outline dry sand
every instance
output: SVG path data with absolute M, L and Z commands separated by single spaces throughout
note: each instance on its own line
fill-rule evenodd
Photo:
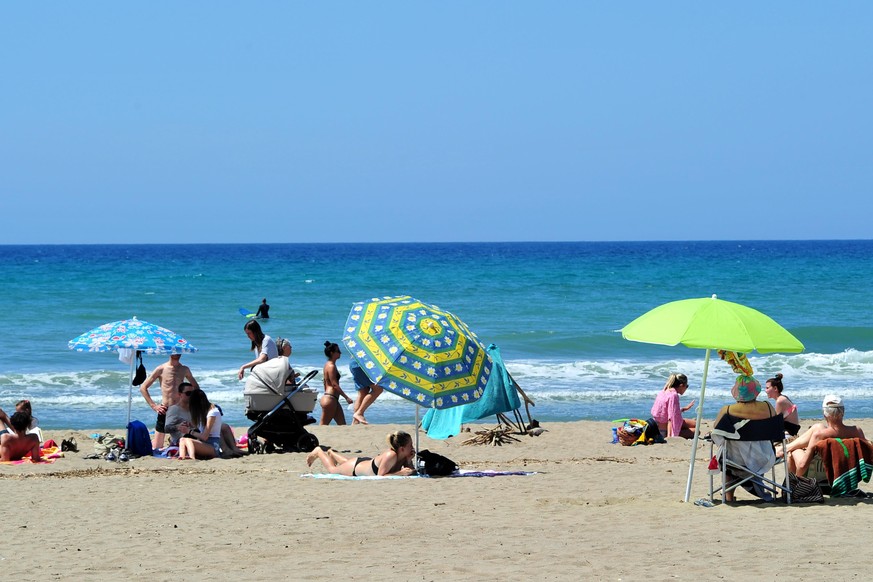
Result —
M 308 471 L 303 454 L 260 455 L 231 460 L 185 461 L 145 458 L 122 463 L 83 459 L 93 446 L 88 434 L 50 430 L 45 438 L 77 437 L 81 450 L 49 465 L 0 465 L 0 488 L 5 510 L 0 526 L 0 572 L 6 581 L 60 579 L 231 580 L 338 579 L 355 580 L 771 580 L 843 579 L 866 577 L 870 563 L 867 539 L 873 508 L 868 500 L 829 500 L 823 505 L 787 506 L 755 502 L 743 491 L 736 506 L 705 508 L 683 501 L 691 441 L 673 440 L 664 445 L 628 447 L 610 444 L 609 422 L 546 423 L 547 432 L 504 447 L 462 446 L 466 433 L 444 442 L 422 438 L 421 446 L 445 454 L 467 469 L 528 470 L 538 475 L 473 478 L 348 481 L 300 478 Z M 309 427 L 323 443 L 354 454 L 373 455 L 383 448 L 385 435 L 399 425 Z M 699 453 L 691 500 L 707 496 L 706 444 Z M 864 430 L 873 435 L 873 421 L 862 421 Z

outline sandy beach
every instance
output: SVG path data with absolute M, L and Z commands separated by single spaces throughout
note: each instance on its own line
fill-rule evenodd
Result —
M 536 475 L 481 478 L 424 478 L 358 481 L 302 478 L 309 471 L 303 454 L 259 455 L 230 460 L 195 461 L 143 458 L 124 463 L 84 459 L 94 443 L 87 433 L 48 431 L 46 438 L 76 437 L 81 450 L 51 464 L 0 465 L 0 494 L 5 501 L 0 562 L 6 580 L 76 579 L 89 580 L 123 579 L 174 580 L 205 576 L 236 580 L 326 579 L 467 580 L 493 579 L 604 580 L 834 579 L 861 576 L 869 562 L 865 532 L 873 514 L 869 500 L 829 500 L 823 505 L 786 506 L 760 503 L 741 491 L 736 506 L 703 507 L 682 502 L 691 442 L 677 439 L 663 445 L 628 447 L 610 444 L 610 423 L 584 421 L 546 424 L 547 432 L 503 447 L 461 445 L 468 433 L 442 442 L 422 437 L 421 446 L 447 455 L 466 469 L 536 471 Z M 400 424 L 345 427 L 310 427 L 322 443 L 352 454 L 372 455 L 382 449 L 385 435 Z M 707 496 L 706 444 L 699 451 L 691 500 Z M 873 435 L 873 420 L 864 420 L 861 428 Z M 491 425 L 470 425 L 474 431 Z

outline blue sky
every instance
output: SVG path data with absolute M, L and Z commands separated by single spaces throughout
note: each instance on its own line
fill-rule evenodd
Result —
M 376 3 L 354 2 L 183 2 L 6 3 L 0 10 L 0 189 L 0 244 L 59 243 L 787 239 L 871 238 L 869 197 L 873 183 L 873 5 L 868 3 L 534 2 Z

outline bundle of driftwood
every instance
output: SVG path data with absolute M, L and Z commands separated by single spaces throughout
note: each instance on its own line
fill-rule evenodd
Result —
M 514 442 L 521 442 L 512 435 L 514 428 L 506 426 L 498 426 L 497 428 L 476 431 L 474 436 L 462 442 L 462 445 L 483 445 L 500 446 Z

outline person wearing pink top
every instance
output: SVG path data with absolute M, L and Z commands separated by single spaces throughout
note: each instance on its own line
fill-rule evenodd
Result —
M 671 374 L 662 390 L 658 394 L 651 410 L 651 415 L 658 424 L 661 434 L 666 437 L 682 437 L 688 439 L 693 438 L 696 422 L 692 420 L 683 419 L 682 412 L 690 410 L 694 404 L 694 400 L 685 407 L 680 407 L 679 397 L 685 393 L 688 387 L 687 377 L 683 374 Z

